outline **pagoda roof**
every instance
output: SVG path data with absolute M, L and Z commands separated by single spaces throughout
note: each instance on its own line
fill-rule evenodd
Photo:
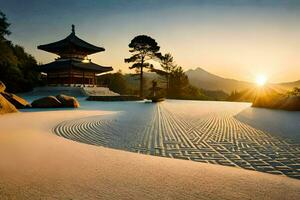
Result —
M 106 50 L 102 47 L 99 47 L 91 44 L 79 38 L 75 35 L 75 29 L 73 24 L 72 26 L 72 30 L 71 34 L 66 37 L 65 39 L 55 42 L 38 46 L 37 48 L 45 51 L 53 53 L 59 55 L 63 53 L 75 53 L 73 52 L 79 53 L 84 55 L 88 55 L 99 52 L 104 51 Z
M 46 72 L 62 70 L 68 70 L 71 68 L 78 69 L 82 69 L 88 71 L 92 71 L 98 73 L 102 73 L 110 71 L 114 70 L 113 69 L 112 67 L 101 66 L 91 62 L 86 63 L 81 61 L 70 59 L 66 59 L 68 60 L 57 60 L 53 62 L 43 65 L 38 67 L 38 71 L 42 72 Z

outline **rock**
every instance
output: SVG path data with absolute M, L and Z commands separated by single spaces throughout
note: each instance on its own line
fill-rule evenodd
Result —
M 74 97 L 69 96 L 62 94 L 58 95 L 55 97 L 62 103 L 62 107 L 67 107 L 76 108 L 80 107 L 80 105 L 76 98 Z
M 258 107 L 274 109 L 279 109 L 291 111 L 300 111 L 300 97 L 298 96 L 275 96 L 271 97 L 260 97 L 255 99 L 252 105 L 254 107 Z
M 277 100 L 275 99 L 263 97 L 256 97 L 253 102 L 252 105 L 252 107 L 256 107 L 269 108 L 274 108 L 275 104 L 277 104 Z
M 62 104 L 56 97 L 52 96 L 47 96 L 49 97 L 44 97 L 33 101 L 31 105 L 32 105 L 33 108 L 55 108 L 62 107 Z
M 280 107 L 280 109 L 282 109 L 292 111 L 300 111 L 300 96 L 291 96 L 287 97 Z
M 1 81 L 0 82 L 0 92 L 4 92 L 6 88 L 5 84 Z
M 31 107 L 30 103 L 28 102 L 24 99 L 14 94 L 5 92 L 3 92 L 1 93 L 3 97 L 4 97 L 12 104 L 18 109 L 28 108 Z
M 279 97 L 275 99 L 274 100 L 273 106 L 270 108 L 278 109 L 282 109 L 282 105 L 286 102 L 288 97 L 286 96 L 283 96 Z
M 18 112 L 18 111 L 15 106 L 8 101 L 0 94 L 0 114 L 10 113 L 17 112 Z

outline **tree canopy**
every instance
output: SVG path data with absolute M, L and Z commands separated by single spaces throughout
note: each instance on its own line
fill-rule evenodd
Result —
M 131 93 L 129 85 L 127 81 L 121 71 L 119 71 L 115 73 L 110 73 L 102 75 L 97 78 L 99 83 L 100 83 L 107 86 L 108 88 L 114 92 L 121 94 L 129 94 Z
M 6 35 L 9 35 L 11 33 L 8 29 L 8 28 L 10 25 L 7 21 L 6 15 L 2 12 L 0 10 L 0 37 L 1 37 L 0 39 L 4 39 L 5 34 Z
M 4 37 L 10 34 L 9 28 L 9 24 L 5 15 L 0 11 L 0 47 L 1 51 L 0 56 L 0 80 L 5 83 L 8 91 L 15 92 L 22 92 L 27 91 L 31 89 L 40 81 L 40 74 L 34 70 L 37 66 L 37 63 L 34 57 L 24 51 L 24 48 L 18 45 L 14 45 L 11 41 L 8 40 Z
M 159 52 L 160 48 L 155 40 L 149 36 L 143 35 L 139 35 L 132 39 L 129 45 L 128 45 L 130 49 L 129 52 L 133 55 L 130 57 L 125 59 L 126 64 L 127 63 L 134 63 L 128 68 L 131 69 L 135 69 L 136 71 L 140 76 L 140 96 L 144 98 L 144 94 L 143 89 L 144 91 L 143 82 L 143 70 L 144 68 L 151 69 L 152 65 L 148 62 L 147 61 L 158 58 L 162 55 Z
M 167 94 L 169 93 L 170 83 L 170 77 L 171 73 L 175 71 L 177 66 L 176 65 L 174 62 L 173 56 L 169 53 L 164 54 L 166 55 L 161 55 L 159 58 L 159 60 L 162 70 L 153 68 L 152 71 L 153 72 L 157 73 L 157 74 L 165 77 L 166 81 L 166 88 Z

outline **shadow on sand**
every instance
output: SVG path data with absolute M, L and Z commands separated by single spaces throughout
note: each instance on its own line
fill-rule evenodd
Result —
M 257 129 L 272 133 L 277 135 L 285 139 L 290 139 L 296 142 L 300 143 L 300 112 L 293 112 L 278 110 L 274 110 L 261 108 L 257 108 L 249 107 L 237 114 L 235 118 Z

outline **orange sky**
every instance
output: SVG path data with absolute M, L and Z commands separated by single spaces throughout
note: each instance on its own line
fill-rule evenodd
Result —
M 7 4 L 3 10 L 12 24 L 10 29 L 13 33 L 10 37 L 15 43 L 23 45 L 26 49 L 36 57 L 38 61 L 44 63 L 52 61 L 56 56 L 36 49 L 37 45 L 56 41 L 64 38 L 71 32 L 71 24 L 76 24 L 76 34 L 81 38 L 93 44 L 105 47 L 107 51 L 90 56 L 93 61 L 101 65 L 113 66 L 115 70 L 120 69 L 124 72 L 129 72 L 128 65 L 124 63 L 124 59 L 130 55 L 128 51 L 128 44 L 133 37 L 140 34 L 146 34 L 154 38 L 160 44 L 162 53 L 170 52 L 174 57 L 175 61 L 186 70 L 193 68 L 200 67 L 212 73 L 225 77 L 249 81 L 253 81 L 258 74 L 264 74 L 269 77 L 270 82 L 294 81 L 300 79 L 300 28 L 299 24 L 300 10 L 300 5 L 288 3 L 284 4 L 278 3 L 269 3 L 273 1 L 260 1 L 267 2 L 262 4 L 250 3 L 245 4 L 233 3 L 198 3 L 198 1 L 186 1 L 190 3 L 171 4 L 172 0 L 158 5 L 158 1 L 149 1 L 154 3 L 140 4 L 135 1 L 111 1 L 114 3 L 98 3 L 93 1 L 89 4 L 79 4 L 51 6 L 47 5 L 32 5 L 22 9 L 23 15 L 18 16 L 14 10 Z M 79 13 L 73 11 L 82 8 Z

